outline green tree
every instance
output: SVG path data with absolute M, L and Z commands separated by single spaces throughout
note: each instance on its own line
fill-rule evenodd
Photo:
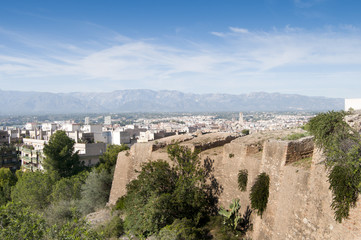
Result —
M 78 153 L 76 151 L 74 154 L 74 146 L 75 142 L 66 135 L 65 131 L 56 131 L 50 138 L 49 143 L 45 145 L 43 151 L 45 155 L 44 164 L 44 169 L 51 172 L 52 171 L 56 172 L 60 177 L 69 177 L 78 173 L 83 170 L 83 163 L 80 162 Z
M 126 151 L 124 150 L 129 150 L 129 148 L 127 145 L 121 144 L 123 145 L 112 145 L 108 146 L 106 151 L 100 156 L 99 161 L 97 168 L 100 172 L 103 169 L 107 170 L 110 174 L 112 172 L 116 164 L 117 159 L 119 152 Z
M 0 239 L 8 240 L 12 239 L 27 240 L 33 240 L 44 239 L 46 231 L 46 224 L 44 220 L 41 216 L 37 214 L 32 212 L 22 204 L 18 203 L 9 202 L 8 204 L 0 207 Z
M 210 172 L 211 166 L 209 163 L 202 166 L 198 154 L 185 147 L 180 146 L 176 144 L 168 147 L 168 153 L 169 157 L 174 163 L 172 168 L 166 161 L 160 160 L 143 164 L 137 179 L 130 182 L 127 186 L 127 194 L 124 199 L 124 211 L 126 216 L 125 221 L 125 228 L 139 236 L 147 236 L 158 232 L 164 227 L 171 224 L 177 219 L 187 219 L 192 222 L 193 226 L 197 227 L 201 225 L 209 215 L 216 213 L 216 201 L 217 197 L 212 189 L 210 182 L 214 180 L 211 176 Z
M 87 178 L 89 174 L 89 172 L 87 171 L 83 171 L 78 174 L 70 177 L 68 178 L 63 178 L 58 181 L 52 186 L 51 202 L 62 201 L 79 200 L 81 197 L 81 189 Z
M 11 195 L 12 200 L 16 202 L 20 202 L 26 206 L 28 206 L 34 209 L 44 209 L 49 205 L 50 201 L 50 195 L 52 191 L 52 186 L 55 181 L 53 177 L 49 174 L 38 171 L 36 172 L 24 172 L 12 190 Z
M 4 205 L 5 204 L 9 201 L 11 200 L 11 187 L 15 185 L 17 181 L 17 177 L 7 168 L 1 168 L 0 171 L 0 205 Z
M 171 193 L 174 191 L 176 182 L 176 175 L 167 162 L 160 160 L 152 162 L 149 162 L 143 165 L 138 177 L 127 185 L 127 194 L 124 199 L 124 211 L 126 215 L 125 222 L 125 227 L 138 236 L 147 235 L 157 232 L 162 228 L 169 224 L 171 224 L 174 218 L 172 212 L 174 210 L 171 199 Z
M 81 199 L 79 203 L 79 208 L 83 214 L 87 214 L 91 212 L 94 212 L 97 208 L 104 207 L 107 202 L 109 198 L 112 181 L 112 175 L 105 170 L 99 171 L 94 171 L 90 172 L 84 183 L 81 187 Z

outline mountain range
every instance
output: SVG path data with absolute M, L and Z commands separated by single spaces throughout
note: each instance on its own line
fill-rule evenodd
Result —
M 107 93 L 85 92 L 59 93 L 37 92 L 7 91 L 0 90 L 0 114 L 42 114 L 73 113 L 109 113 L 132 112 L 205 112 L 228 111 L 316 111 L 339 110 L 344 109 L 344 99 L 340 98 L 312 97 L 294 94 L 289 94 L 258 92 L 247 94 L 201 94 L 185 93 L 177 91 L 166 90 L 156 91 L 144 89 L 137 89 L 135 90 L 119 90 Z

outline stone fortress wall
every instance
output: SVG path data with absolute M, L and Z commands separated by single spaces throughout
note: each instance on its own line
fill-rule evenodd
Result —
M 361 206 L 359 201 L 358 206 L 350 211 L 350 218 L 342 223 L 337 223 L 333 217 L 333 211 L 330 207 L 332 197 L 327 180 L 327 175 L 324 166 L 320 163 L 323 159 L 321 151 L 314 149 L 312 138 L 308 137 L 293 141 L 277 140 L 283 138 L 295 130 L 258 133 L 243 137 L 222 133 L 215 133 L 198 136 L 186 135 L 169 137 L 155 142 L 135 144 L 128 152 L 123 152 L 119 154 L 110 195 L 109 204 L 115 204 L 118 198 L 126 193 L 126 184 L 136 178 L 135 170 L 139 170 L 142 163 L 151 160 L 163 159 L 169 161 L 166 149 L 167 145 L 177 142 L 192 149 L 199 149 L 201 159 L 211 158 L 214 162 L 214 175 L 223 188 L 219 203 L 224 207 L 228 207 L 233 198 L 240 198 L 241 211 L 245 211 L 250 204 L 249 197 L 250 189 L 259 173 L 266 172 L 270 177 L 270 193 L 267 208 L 263 214 L 262 218 L 253 213 L 251 219 L 253 226 L 253 230 L 250 234 L 251 239 L 361 239 Z M 248 169 L 248 183 L 246 193 L 238 190 L 237 176 L 240 169 Z

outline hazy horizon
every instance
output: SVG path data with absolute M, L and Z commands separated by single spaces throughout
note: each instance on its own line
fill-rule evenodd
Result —
M 309 97 L 315 97 L 334 98 L 342 98 L 340 97 L 330 97 L 318 95 L 310 95 L 294 93 L 290 93 L 284 92 L 286 93 L 276 92 L 259 91 L 249 92 L 233 93 L 217 92 L 206 92 L 202 93 L 187 91 L 182 91 L 174 89 L 161 89 L 157 90 L 151 89 L 138 88 L 128 89 L 117 89 L 105 91 L 70 91 L 66 92 L 52 91 L 44 91 L 28 90 L 4 89 L 0 88 L 0 91 L 4 91 L 25 92 L 43 93 L 60 94 L 82 93 L 86 94 L 87 93 L 94 93 L 98 94 L 105 93 L 110 93 L 120 91 L 136 91 L 141 90 L 158 92 L 165 91 L 171 91 L 178 92 L 186 94 L 190 94 L 203 95 L 212 94 L 239 95 L 248 95 L 260 93 L 272 94 L 293 95 L 297 95 Z

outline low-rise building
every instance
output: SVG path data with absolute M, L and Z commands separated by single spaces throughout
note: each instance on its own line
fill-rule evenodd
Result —
M 43 164 L 44 158 L 43 149 L 47 141 L 38 139 L 33 139 L 25 138 L 23 140 L 24 144 L 20 148 L 21 155 L 20 153 L 21 164 L 25 170 L 35 171 L 38 170 L 43 170 Z M 78 152 L 81 161 L 87 166 L 93 166 L 99 162 L 99 158 L 106 150 L 106 143 L 76 143 L 74 146 L 74 152 Z

